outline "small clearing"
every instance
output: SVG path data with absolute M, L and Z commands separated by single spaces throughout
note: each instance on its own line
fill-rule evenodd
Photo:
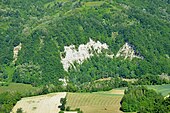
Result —
M 62 98 L 65 98 L 66 94 L 66 92 L 63 92 L 59 93 L 53 93 L 45 95 L 23 98 L 19 101 L 17 103 L 12 110 L 12 112 L 10 113 L 16 113 L 16 112 L 18 108 L 22 108 L 23 112 L 30 113 L 58 113 L 60 110 L 61 109 L 57 107 L 61 105 L 60 103 L 60 99 Z
M 137 81 L 139 79 L 128 79 L 122 78 L 123 81 L 132 82 L 133 83 Z
M 107 81 L 113 79 L 110 77 L 106 78 L 102 78 L 97 80 L 95 80 L 95 82 L 102 81 Z
M 103 1 L 95 1 L 91 2 L 86 2 L 84 3 L 86 7 L 87 6 L 91 7 L 96 6 L 100 6 L 105 2 Z

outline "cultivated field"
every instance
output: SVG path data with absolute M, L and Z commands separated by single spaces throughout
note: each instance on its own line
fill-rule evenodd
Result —
M 80 108 L 84 113 L 121 113 L 120 109 L 119 111 L 120 106 L 120 102 L 123 96 L 123 94 L 124 90 L 113 90 L 105 92 L 88 93 L 68 93 L 67 98 L 67 102 L 66 106 L 70 106 L 72 110 L 76 108 Z
M 16 113 L 16 112 L 18 108 L 22 108 L 23 112 L 26 113 L 57 113 L 61 110 L 57 107 L 60 105 L 60 99 L 65 97 L 66 96 L 66 92 L 62 92 L 64 93 L 53 93 L 45 95 L 37 96 L 30 97 L 24 98 L 23 98 L 19 101 L 17 103 L 14 107 L 11 113 Z

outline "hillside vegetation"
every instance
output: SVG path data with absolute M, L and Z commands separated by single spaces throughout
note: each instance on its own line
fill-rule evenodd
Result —
M 129 88 L 122 100 L 122 111 L 128 111 L 155 112 L 156 108 L 162 108 L 160 112 L 169 112 L 169 97 L 165 101 L 162 95 L 158 94 L 153 90 L 149 90 L 142 87 L 130 89 L 129 85 L 160 85 L 169 83 L 170 67 L 170 0 L 164 0 L 92 0 L 1 0 L 0 3 L 0 85 L 0 112 L 6 113 L 10 112 L 13 106 L 23 97 L 43 94 L 60 91 L 79 92 L 89 92 L 104 91 L 120 87 L 129 87 Z M 108 94 L 102 95 L 100 93 L 88 94 L 71 93 L 67 96 L 74 100 L 78 97 L 77 103 L 83 103 L 80 107 L 93 104 L 97 106 L 95 111 L 102 107 L 101 111 L 105 110 L 104 105 L 112 106 L 115 103 L 117 107 L 122 95 L 112 95 Z M 74 54 L 70 57 L 80 54 L 85 47 L 90 57 L 85 57 L 82 54 L 81 58 L 74 60 L 71 59 L 68 69 L 64 69 L 63 62 L 64 57 L 70 58 L 65 51 L 69 47 L 73 47 Z M 99 46 L 89 45 L 89 40 L 100 45 L 104 44 L 104 46 Z M 84 94 L 87 99 L 91 98 L 88 103 L 79 96 Z M 108 96 L 104 104 L 97 99 L 96 97 L 102 100 L 104 96 Z M 70 102 L 71 107 L 79 107 L 79 104 L 75 105 Z M 130 82 L 124 81 L 132 78 L 136 81 Z M 135 95 L 135 100 L 131 102 L 131 95 Z M 151 105 L 151 108 L 147 110 L 143 108 Z M 111 106 L 107 110 L 114 110 Z M 79 47 L 82 47 L 81 52 L 79 51 Z M 79 60 L 84 57 L 83 62 Z M 167 94 L 167 90 L 162 93 Z M 161 86 L 167 88 L 168 86 Z M 91 97 L 88 95 L 94 95 Z
M 170 84 L 165 84 L 167 85 L 147 85 L 148 88 L 151 89 L 155 90 L 156 92 L 160 93 L 164 96 L 166 96 L 170 94 Z
M 170 74 L 170 27 L 170 7 L 169 0 L 143 0 L 145 1 L 137 0 L 133 1 L 129 0 L 106 0 L 102 1 L 80 0 L 43 0 L 39 1 L 31 0 L 2 0 L 0 3 L 0 12 L 1 16 L 0 25 L 0 76 L 1 81 L 16 82 L 31 84 L 35 86 L 54 84 L 52 85 L 59 85 L 63 84 L 57 79 L 67 77 L 71 83 L 80 84 L 102 78 L 119 76 L 127 78 L 135 78 L 149 73 L 154 75 L 158 75 L 163 73 Z M 81 44 L 86 44 L 89 40 L 89 38 L 102 43 L 106 43 L 109 47 L 109 51 L 104 51 L 104 53 L 112 54 L 116 55 L 119 50 L 126 42 L 132 46 L 137 54 L 143 55 L 143 60 L 135 58 L 131 61 L 130 59 L 122 60 L 125 58 L 109 58 L 102 54 L 94 55 L 92 58 L 85 61 L 80 65 L 75 63 L 76 71 L 74 68 L 70 68 L 68 72 L 64 71 L 61 61 L 60 52 L 64 51 L 64 46 L 68 46 L 73 44 L 77 47 Z M 17 61 L 13 63 L 13 48 L 19 45 L 21 43 L 23 47 L 19 51 Z
M 137 86 L 139 87 L 129 87 L 128 90 L 125 90 L 125 95 L 123 97 L 121 101 L 121 110 L 125 112 L 132 112 L 145 113 L 149 112 L 150 113 L 169 113 L 170 111 L 170 97 L 165 98 L 160 94 L 157 93 L 153 90 L 145 88 L 147 87 L 141 86 Z
M 0 94 L 6 92 L 19 92 L 23 94 L 30 93 L 28 92 L 33 92 L 37 90 L 39 89 L 35 87 L 30 86 L 32 85 L 26 84 L 16 83 L 12 83 L 2 86 L 2 82 L 1 84 L 0 89 Z

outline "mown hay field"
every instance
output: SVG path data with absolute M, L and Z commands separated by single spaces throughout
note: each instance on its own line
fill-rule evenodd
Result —
M 19 101 L 17 103 L 13 108 L 11 112 L 12 113 L 17 113 L 17 109 L 22 108 L 23 112 L 24 113 L 57 113 L 61 110 L 59 109 L 61 108 L 57 107 L 61 105 L 60 100 L 61 98 L 65 98 L 66 94 L 66 92 L 62 92 L 58 93 L 52 93 L 44 95 L 29 97 L 23 98 Z
M 80 108 L 84 113 L 121 113 L 120 109 L 119 111 L 120 106 L 120 102 L 123 96 L 122 92 L 124 91 L 122 90 L 121 92 L 120 90 L 116 91 L 117 90 L 111 90 L 113 91 L 105 92 L 88 93 L 68 93 L 67 96 L 67 102 L 66 106 L 70 106 L 72 110 L 76 108 Z

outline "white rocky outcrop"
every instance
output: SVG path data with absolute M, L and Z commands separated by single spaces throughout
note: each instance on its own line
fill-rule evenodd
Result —
M 69 67 L 73 66 L 73 68 L 75 68 L 74 64 L 75 62 L 79 64 L 82 64 L 84 61 L 85 60 L 93 56 L 95 52 L 97 54 L 102 53 L 102 50 L 108 50 L 108 45 L 106 43 L 102 44 L 102 43 L 98 41 L 96 42 L 91 39 L 90 39 L 88 43 L 87 44 L 83 44 L 79 45 L 78 49 L 76 49 L 75 45 L 65 46 L 64 47 L 64 52 L 61 52 L 61 62 L 63 65 L 64 70 L 67 71 L 68 71 Z M 131 45 L 127 43 L 125 43 L 120 49 L 117 53 L 115 57 L 114 54 L 109 54 L 106 52 L 105 56 L 111 58 L 124 57 L 124 59 L 130 58 L 128 59 L 133 60 L 131 59 L 135 58 L 143 59 L 143 57 L 135 52 L 135 51 Z
M 136 54 L 133 48 L 130 44 L 126 43 L 120 48 L 120 49 L 116 55 L 116 59 L 118 57 L 124 57 L 124 59 L 130 58 L 132 60 L 134 58 L 138 58 L 143 59 L 143 57 L 139 55 L 136 55 Z
M 61 85 L 66 86 L 67 86 L 67 80 L 65 78 L 61 78 L 58 80 L 64 83 Z
M 17 60 L 19 51 L 21 50 L 22 46 L 21 42 L 18 46 L 14 47 L 13 52 L 13 60 L 14 58 L 13 62 L 14 64 Z
M 67 71 L 68 71 L 68 70 L 70 66 L 74 66 L 74 62 L 77 62 L 78 64 L 82 64 L 84 60 L 85 60 L 93 56 L 95 52 L 96 53 L 98 54 L 103 52 L 102 51 L 102 50 L 107 49 L 108 49 L 108 45 L 106 43 L 102 44 L 102 43 L 98 41 L 96 42 L 91 39 L 90 39 L 88 43 L 87 44 L 83 44 L 79 45 L 78 49 L 75 48 L 75 45 L 65 46 L 64 47 L 64 52 L 61 52 L 61 62 L 63 65 L 64 70 Z M 65 54 L 63 58 L 62 54 Z

